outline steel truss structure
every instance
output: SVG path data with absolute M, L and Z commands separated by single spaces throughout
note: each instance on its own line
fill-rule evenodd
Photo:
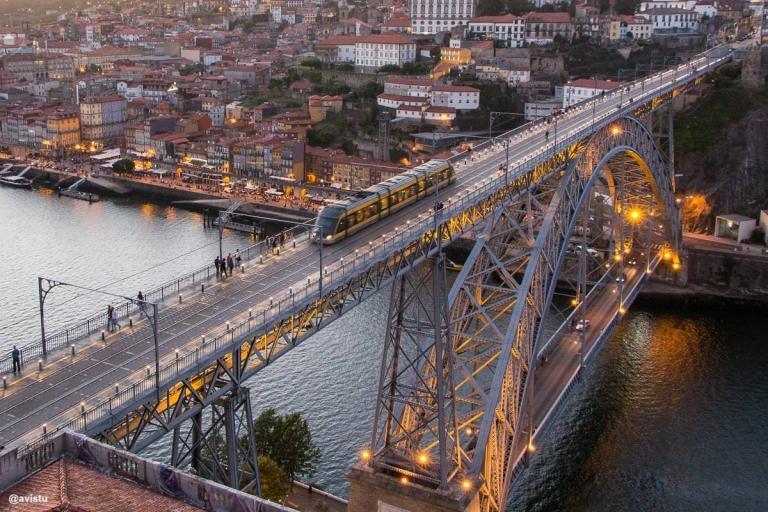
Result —
M 499 187 L 489 183 L 487 194 L 477 194 L 477 200 L 435 212 L 431 229 L 403 240 L 392 251 L 368 260 L 368 264 L 324 285 L 322 297 L 314 296 L 301 300 L 291 298 L 291 304 L 276 321 L 263 323 L 254 318 L 247 335 L 237 336 L 231 331 L 231 341 L 212 363 L 176 372 L 179 377 L 165 385 L 159 399 L 151 393 L 133 388 L 133 396 L 125 403 L 108 401 L 109 415 L 98 416 L 85 413 L 66 425 L 131 451 L 140 451 L 173 431 L 178 455 L 173 462 L 184 465 L 192 461 L 204 441 L 182 441 L 181 431 L 200 432 L 200 418 L 203 410 L 232 395 L 238 395 L 244 381 L 354 306 L 439 253 L 443 243 L 449 243 L 475 228 L 505 200 L 525 193 L 534 183 L 562 174 L 565 164 L 574 157 L 574 148 L 567 148 L 557 154 L 539 157 L 527 171 L 512 178 L 496 178 L 507 185 Z M 26 451 L 31 452 L 44 443 L 44 439 Z M 227 474 L 224 483 L 238 481 Z M 211 475 L 221 477 L 224 473 L 214 471 Z M 186 422 L 193 422 L 192 427 L 185 427 Z
M 638 242 L 649 248 L 667 242 L 672 245 L 666 254 L 676 257 L 680 226 L 672 195 L 672 177 L 650 132 L 634 118 L 619 118 L 630 110 L 626 107 L 591 129 L 597 130 L 589 140 L 581 133 L 560 141 L 552 151 L 534 153 L 523 165 L 468 189 L 434 213 L 428 224 L 418 221 L 396 231 L 363 257 L 324 276 L 321 296 L 315 281 L 300 293 L 291 290 L 263 311 L 201 347 L 159 370 L 157 383 L 139 382 L 58 426 L 94 435 L 132 451 L 141 450 L 167 434 L 174 433 L 174 464 L 190 464 L 199 471 L 234 485 L 247 484 L 255 469 L 250 441 L 242 452 L 223 454 L 206 466 L 205 453 L 217 453 L 215 440 L 223 428 L 225 440 L 249 421 L 250 408 L 242 382 L 357 304 L 390 284 L 395 283 L 384 359 L 376 413 L 372 465 L 384 471 L 412 476 L 428 485 L 450 490 L 465 476 L 479 489 L 484 510 L 501 510 L 517 463 L 514 455 L 533 431 L 531 412 L 536 355 L 550 346 L 558 331 L 544 328 L 551 319 L 578 315 L 609 274 L 586 260 L 586 232 L 599 210 L 589 193 L 599 180 L 611 202 L 601 206 L 610 212 L 615 254 Z M 481 234 L 467 264 L 444 301 L 444 266 L 440 248 L 470 231 Z M 585 242 L 576 266 L 566 247 L 580 216 Z M 653 211 L 642 224 L 629 223 L 623 213 L 633 203 Z M 572 281 L 573 308 L 553 300 L 560 282 Z M 19 450 L 19 457 L 34 457 L 46 448 L 47 434 Z M 633 107 L 637 115 L 652 115 L 656 99 Z M 206 408 L 216 409 L 207 421 L 202 413 Z
M 673 176 L 650 131 L 635 117 L 624 117 L 596 132 L 587 143 L 575 145 L 564 170 L 530 186 L 524 193 L 504 199 L 490 215 L 465 265 L 451 289 L 444 306 L 439 299 L 441 281 L 439 259 L 420 272 L 400 277 L 393 289 L 378 391 L 370 464 L 376 470 L 428 487 L 457 492 L 478 489 L 482 511 L 503 511 L 513 475 L 520 466 L 537 428 L 533 412 L 537 354 L 554 339 L 543 326 L 561 321 L 553 300 L 563 281 L 576 281 L 572 312 L 583 314 L 591 295 L 602 293 L 600 283 L 617 271 L 623 276 L 622 260 L 639 242 L 648 258 L 653 247 L 675 254 L 680 236 L 680 221 L 674 198 Z M 596 190 L 601 189 L 611 211 L 606 221 L 612 244 L 609 260 L 616 262 L 589 266 L 586 260 L 586 240 L 591 218 L 594 227 Z M 575 237 L 581 241 L 578 270 L 568 277 L 569 241 Z M 588 269 L 607 269 L 587 282 Z M 661 246 L 667 240 L 673 249 Z M 617 312 L 623 307 L 619 296 Z

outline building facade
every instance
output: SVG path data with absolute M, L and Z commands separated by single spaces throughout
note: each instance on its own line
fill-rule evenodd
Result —
M 492 39 L 498 41 L 503 41 L 508 47 L 521 47 L 525 40 L 525 18 L 520 17 L 512 14 L 508 14 L 501 16 L 485 16 L 472 19 L 468 24 L 468 34 L 471 39 Z
M 454 27 L 467 24 L 475 15 L 476 7 L 476 0 L 408 0 L 408 8 L 413 32 L 419 34 L 433 34 L 450 31 Z
M 94 99 L 86 99 L 80 102 L 80 124 L 82 132 L 82 140 L 89 142 L 96 142 L 103 146 L 117 143 L 123 137 L 127 119 L 127 100 L 120 96 L 115 95 Z

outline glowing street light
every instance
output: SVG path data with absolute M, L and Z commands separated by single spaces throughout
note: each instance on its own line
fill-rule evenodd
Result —
M 371 458 L 371 454 L 370 450 L 366 449 L 365 449 L 361 451 L 360 456 L 361 460 L 364 462 L 368 462 Z
M 629 217 L 632 222 L 638 222 L 642 217 L 642 212 L 638 209 L 633 209 L 629 211 Z
M 623 130 L 621 126 L 617 124 L 615 124 L 611 126 L 609 130 L 611 135 L 616 136 L 620 136 L 623 132 Z

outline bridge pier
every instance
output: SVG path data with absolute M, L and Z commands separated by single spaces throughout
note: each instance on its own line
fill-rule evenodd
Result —
M 478 492 L 467 493 L 449 490 L 433 489 L 418 485 L 375 471 L 370 466 L 358 464 L 352 467 L 347 475 L 349 481 L 348 512 L 480 512 L 480 501 Z

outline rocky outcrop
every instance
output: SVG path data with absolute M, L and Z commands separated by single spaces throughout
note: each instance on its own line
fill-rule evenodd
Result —
M 740 121 L 722 128 L 719 136 L 711 145 L 681 156 L 676 162 L 677 172 L 684 174 L 679 181 L 680 188 L 687 193 L 702 193 L 707 197 L 714 215 L 722 213 L 736 213 L 756 217 L 761 208 L 768 208 L 768 107 L 761 107 L 751 111 Z

